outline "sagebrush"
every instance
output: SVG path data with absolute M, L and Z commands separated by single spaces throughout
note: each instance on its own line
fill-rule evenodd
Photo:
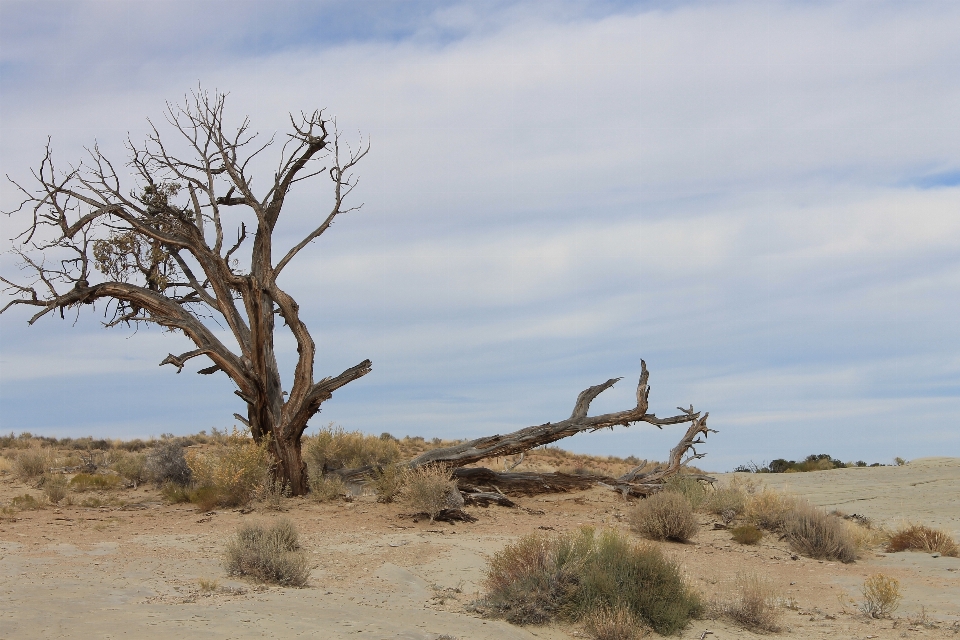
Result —
M 879 573 L 866 579 L 861 590 L 864 598 L 860 605 L 861 612 L 874 618 L 882 618 L 889 617 L 898 607 L 899 603 L 902 598 L 899 580 Z
M 691 506 L 684 494 L 671 491 L 663 491 L 641 501 L 629 514 L 630 523 L 634 530 L 644 537 L 655 540 L 670 540 L 685 542 L 694 536 L 699 529 L 699 524 Z
M 944 556 L 957 557 L 960 550 L 957 544 L 949 534 L 944 531 L 923 525 L 914 525 L 904 526 L 893 533 L 888 542 L 886 548 L 887 552 L 897 552 L 909 550 L 914 550 L 932 553 L 939 553 Z
M 450 469 L 443 465 L 424 465 L 410 472 L 407 476 L 402 492 L 404 501 L 419 513 L 426 513 L 433 521 L 444 509 L 458 509 L 462 507 L 464 502 Z
M 249 502 L 264 484 L 271 481 L 271 471 L 272 457 L 269 451 L 269 438 L 265 438 L 258 444 L 248 435 L 235 431 L 232 435 L 226 437 L 222 443 L 213 445 L 202 450 L 191 449 L 186 455 L 186 461 L 196 487 L 216 496 L 215 503 L 224 506 L 237 506 Z
M 310 572 L 307 557 L 301 548 L 298 533 L 293 523 L 288 520 L 280 520 L 271 525 L 251 524 L 242 526 L 228 543 L 225 556 L 225 567 L 229 575 L 250 577 L 258 581 L 288 586 L 302 587 L 307 584 Z

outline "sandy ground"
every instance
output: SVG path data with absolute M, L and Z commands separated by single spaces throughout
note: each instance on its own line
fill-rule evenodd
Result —
M 0 517 L 0 638 L 354 638 L 427 640 L 448 637 L 462 639 L 562 639 L 587 637 L 576 627 L 517 627 L 470 613 L 468 604 L 478 597 L 486 559 L 510 540 L 533 531 L 563 531 L 586 525 L 628 528 L 622 521 L 631 504 L 606 490 L 520 499 L 520 510 L 497 507 L 468 509 L 480 519 L 476 523 L 455 525 L 412 521 L 401 505 L 380 505 L 366 495 L 350 503 L 318 504 L 300 498 L 287 501 L 285 513 L 224 511 L 202 514 L 188 506 L 163 504 L 154 488 L 119 491 L 126 506 L 97 508 L 67 507 L 18 512 Z M 660 547 L 682 561 L 691 583 L 709 598 L 729 596 L 737 571 L 754 571 L 772 579 L 789 605 L 784 612 L 782 637 L 801 638 L 960 638 L 960 560 L 919 553 L 885 554 L 876 549 L 852 565 L 791 558 L 789 550 L 771 535 L 754 548 L 731 543 L 728 531 L 712 529 L 714 520 L 704 515 L 702 531 L 691 544 L 662 543 Z M 905 520 L 941 526 L 960 538 L 960 459 L 928 458 L 904 466 L 751 477 L 824 505 L 893 525 Z M 220 561 L 225 541 L 243 521 L 292 518 L 315 562 L 308 589 L 266 588 L 226 577 Z M 864 578 L 880 571 L 900 579 L 905 598 L 894 620 L 869 620 L 841 599 L 857 598 Z M 697 620 L 680 637 L 724 639 L 760 637 L 720 620 Z M 9 506 L 12 496 L 40 492 L 7 476 L 0 481 L 0 505 Z M 216 592 L 201 591 L 200 580 L 218 580 Z M 937 625 L 920 624 L 921 611 Z

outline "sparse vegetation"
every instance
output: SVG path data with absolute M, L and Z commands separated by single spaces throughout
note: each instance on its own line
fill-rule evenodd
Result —
M 636 640 L 644 635 L 644 629 L 629 608 L 623 605 L 612 608 L 600 607 L 588 618 L 584 628 L 597 640 Z
M 635 531 L 644 537 L 654 540 L 671 540 L 685 543 L 699 531 L 699 525 L 688 500 L 683 494 L 671 491 L 663 491 L 641 501 L 630 513 L 630 524 Z
M 841 519 L 803 501 L 798 501 L 794 509 L 788 512 L 784 519 L 784 531 L 791 546 L 797 553 L 811 558 L 835 560 L 847 563 L 855 561 L 857 556 L 857 547 Z
M 43 484 L 43 491 L 50 503 L 56 505 L 67 496 L 68 483 L 65 477 L 59 474 L 45 477 Z
M 723 615 L 745 629 L 766 632 L 776 632 L 780 630 L 779 621 L 781 617 L 782 611 L 778 603 L 779 598 L 771 582 L 755 574 L 738 574 L 736 581 L 736 596 L 733 601 L 723 604 L 721 608 Z
M 911 550 L 921 551 L 931 553 L 939 553 L 944 556 L 957 557 L 960 551 L 957 544 L 950 535 L 941 530 L 916 524 L 903 527 L 892 534 L 886 546 L 886 552 L 897 552 Z
M 902 598 L 899 581 L 894 578 L 878 573 L 866 579 L 862 588 L 863 600 L 860 605 L 861 612 L 874 618 L 883 618 L 888 617 L 897 609 Z
M 269 526 L 259 524 L 243 525 L 226 547 L 225 566 L 229 575 L 250 577 L 258 581 L 277 584 L 284 586 L 304 587 L 309 579 L 309 568 L 306 554 L 302 551 L 295 526 L 288 520 L 280 520 Z
M 107 490 L 115 488 L 120 484 L 120 477 L 115 475 L 98 474 L 80 473 L 73 476 L 69 483 L 70 488 L 77 492 L 83 492 L 93 490 Z
M 178 441 L 169 438 L 158 443 L 145 455 L 145 472 L 148 478 L 159 485 L 164 485 L 168 483 L 172 483 L 182 486 L 188 486 L 191 481 L 191 471 L 185 458 L 183 445 Z
M 394 464 L 381 467 L 374 471 L 371 485 L 374 490 L 377 497 L 377 501 L 381 503 L 391 503 L 401 495 L 409 474 L 407 468 L 403 466 Z
M 678 493 L 684 496 L 694 510 L 699 509 L 704 503 L 708 496 L 708 491 L 704 484 L 696 479 L 686 474 L 678 474 L 668 479 L 664 486 L 664 491 Z
M 22 481 L 28 481 L 43 475 L 47 470 L 50 465 L 50 453 L 49 449 L 34 446 L 20 451 L 16 456 L 13 463 L 14 475 Z
M 516 624 L 545 623 L 554 620 L 587 621 L 607 615 L 599 612 L 625 611 L 662 634 L 672 634 L 682 629 L 702 611 L 701 599 L 685 584 L 680 566 L 668 559 L 654 546 L 633 542 L 617 531 L 606 531 L 599 534 L 585 527 L 577 532 L 548 537 L 538 535 L 526 536 L 504 548 L 491 559 L 485 583 L 487 591 L 484 601 L 494 614 Z
M 249 502 L 254 496 L 256 491 L 266 483 L 271 481 L 270 474 L 271 457 L 268 451 L 269 441 L 266 437 L 259 445 L 253 439 L 235 430 L 224 442 L 199 450 L 189 450 L 185 457 L 192 477 L 197 489 L 195 495 L 202 496 L 206 505 L 236 506 Z
M 118 449 L 111 452 L 111 468 L 122 478 L 133 485 L 134 489 L 147 480 L 147 472 L 146 455 L 142 453 L 127 452 Z
M 427 514 L 432 520 L 445 509 L 457 509 L 463 506 L 463 499 L 457 487 L 456 481 L 452 479 L 450 469 L 442 465 L 426 465 L 417 468 L 408 474 L 403 490 L 403 500 L 417 512 Z
M 37 510 L 43 507 L 42 503 L 35 498 L 30 494 L 26 493 L 20 496 L 12 497 L 11 504 L 14 509 L 23 511 L 32 510 Z
M 318 502 L 326 502 L 337 499 L 345 494 L 346 488 L 341 478 L 333 474 L 311 476 L 310 496 Z
M 400 449 L 395 438 L 389 437 L 366 435 L 359 431 L 347 432 L 332 423 L 321 429 L 315 436 L 303 438 L 303 454 L 311 475 L 322 475 L 328 471 L 344 468 L 354 468 L 370 465 L 387 465 L 398 461 L 400 457 Z
M 762 531 L 757 526 L 746 524 L 731 529 L 732 539 L 740 544 L 749 545 L 753 545 L 758 543 L 762 539 L 763 535 Z
M 747 500 L 744 515 L 747 521 L 769 531 L 779 531 L 783 529 L 787 515 L 798 507 L 800 502 L 797 498 L 772 490 L 764 489 L 752 495 Z

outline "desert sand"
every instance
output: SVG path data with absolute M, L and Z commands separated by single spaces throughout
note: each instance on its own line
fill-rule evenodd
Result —
M 307 499 L 287 499 L 284 512 L 224 510 L 200 514 L 190 505 L 165 505 L 153 487 L 124 490 L 122 507 L 66 507 L 17 512 L 0 518 L 0 638 L 355 638 L 424 640 L 442 638 L 511 640 L 586 638 L 575 626 L 519 627 L 479 616 L 469 605 L 479 597 L 486 559 L 513 538 L 532 532 L 569 530 L 582 525 L 628 529 L 623 518 L 632 505 L 607 489 L 518 499 L 520 508 L 467 508 L 479 521 L 466 524 L 414 522 L 401 504 L 378 505 L 370 495 L 349 502 L 317 504 Z M 713 529 L 713 518 L 701 515 L 702 530 L 691 544 L 657 543 L 682 562 L 691 583 L 708 597 L 727 597 L 738 571 L 758 572 L 774 581 L 788 606 L 783 613 L 784 632 L 765 637 L 813 638 L 960 638 L 960 559 L 913 552 L 886 554 L 878 548 L 849 565 L 792 557 L 784 543 L 769 535 L 756 547 L 733 544 L 728 531 Z M 847 513 L 858 513 L 890 526 L 907 520 L 942 527 L 960 538 L 960 458 L 926 458 L 898 467 L 847 469 L 798 474 L 752 475 L 753 479 Z M 226 576 L 221 564 L 224 542 L 242 522 L 288 517 L 298 525 L 303 543 L 315 561 L 309 588 L 264 587 Z M 893 620 L 869 620 L 849 604 L 866 577 L 879 571 L 900 579 L 905 597 Z M 723 639 L 761 637 L 721 620 L 695 620 L 680 637 Z M 9 506 L 12 496 L 40 492 L 7 476 L 0 480 L 0 504 Z M 200 580 L 218 581 L 214 591 L 201 590 Z M 922 624 L 921 612 L 937 625 Z

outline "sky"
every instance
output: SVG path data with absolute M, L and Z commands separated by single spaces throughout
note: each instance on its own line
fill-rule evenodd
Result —
M 163 108 L 198 87 L 228 92 L 228 120 L 238 124 L 245 115 L 263 136 L 284 135 L 288 113 L 324 109 L 353 144 L 370 140 L 353 200 L 363 208 L 344 217 L 285 270 L 281 283 L 297 300 L 319 346 L 317 376 L 333 375 L 369 357 L 373 373 L 339 390 L 311 422 L 311 431 L 332 422 L 352 431 L 467 439 L 567 418 L 580 390 L 616 376 L 624 379 L 594 402 L 593 413 L 631 409 L 642 358 L 650 369 L 651 411 L 665 417 L 690 404 L 711 414 L 701 467 L 722 472 L 743 464 L 826 453 L 843 460 L 890 463 L 894 457 L 960 456 L 960 43 L 960 2 L 632 2 L 495 0 L 487 2 L 272 1 L 0 2 L 0 173 L 26 182 L 49 136 L 60 164 L 77 163 L 94 142 L 122 165 L 125 139 L 143 140 L 150 119 L 163 129 Z M 104 329 L 98 310 L 27 325 L 27 311 L 16 307 L 0 316 L 0 432 L 133 438 L 231 427 L 243 407 L 225 376 L 197 376 L 198 358 L 180 374 L 158 362 L 190 348 L 184 338 L 153 329 Z M 578 452 L 664 459 L 683 428 L 639 426 L 576 436 L 558 444 Z M 293 246 L 330 205 L 329 192 L 318 182 L 290 196 L 277 242 Z M 282 372 L 292 373 L 296 343 L 282 332 L 277 338 Z M 14 214 L 0 218 L 5 252 L 26 221 Z M 2 210 L 17 208 L 16 192 L 6 182 L 0 188 Z M 16 260 L 4 253 L 0 273 L 17 276 Z

